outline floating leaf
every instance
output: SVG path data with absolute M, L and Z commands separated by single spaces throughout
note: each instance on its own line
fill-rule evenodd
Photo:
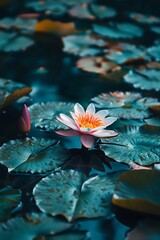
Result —
M 91 12 L 90 12 L 88 8 L 88 4 L 85 3 L 81 5 L 75 5 L 69 10 L 69 14 L 73 17 L 85 19 L 85 18 L 87 19 L 91 19 L 91 20 L 95 19 L 95 18 Z
M 136 227 L 127 233 L 127 237 L 126 240 L 144 240 L 156 240 L 160 239 L 160 221 L 157 219 L 147 219 L 139 221 Z
M 109 23 L 108 26 L 93 24 L 93 30 L 97 33 L 103 36 L 111 38 L 116 38 L 114 39 L 121 38 L 126 39 L 128 38 L 141 37 L 143 33 L 142 29 L 136 25 L 129 23 Z
M 158 61 L 160 61 L 160 46 L 155 46 L 151 47 L 147 49 L 147 53 L 148 53 Z
M 35 19 L 29 19 L 19 18 L 21 17 L 17 18 L 13 18 L 7 17 L 5 19 L 4 17 L 1 21 L 0 19 L 0 27 L 5 29 L 9 29 L 9 28 L 13 27 L 17 29 L 26 30 L 34 30 L 34 27 L 37 22 L 37 20 Z
M 6 97 L 5 98 L 3 102 L 2 102 L 0 107 L 1 109 L 5 108 L 12 103 L 17 100 L 23 97 L 24 96 L 29 94 L 32 90 L 31 88 L 24 88 L 17 90 Z
M 160 23 L 160 18 L 156 16 L 149 15 L 145 15 L 140 13 L 138 13 L 133 12 L 129 14 L 130 18 L 131 18 L 135 20 L 140 23 L 149 24 Z
M 133 127 L 128 127 L 118 131 L 119 135 L 113 138 L 109 139 L 101 139 L 102 144 L 100 146 L 101 150 L 103 150 L 107 156 L 119 162 L 124 162 L 128 164 L 135 162 L 141 165 L 150 165 L 154 163 L 160 162 L 160 138 L 158 133 L 155 134 L 148 130 L 149 131 L 144 131 L 143 129 L 136 127 L 131 126 Z
M 19 36 L 17 34 L 13 33 L 9 33 L 0 31 L 0 51 L 6 51 L 4 52 L 15 51 L 24 50 L 28 47 L 34 44 L 34 41 L 31 39 L 27 37 Z
M 87 233 L 83 231 L 74 230 L 70 231 L 72 230 L 68 231 L 67 231 L 63 233 L 57 234 L 56 235 L 51 237 L 47 237 L 46 240 L 63 240 L 61 239 L 70 240 L 88 240 L 88 235 Z
M 107 45 L 106 41 L 103 40 L 89 34 L 76 34 L 78 35 L 74 35 L 63 37 L 63 41 L 64 45 L 63 51 L 76 55 L 81 56 L 92 56 L 99 54 L 101 51 L 101 49 L 96 47 L 104 47 Z
M 125 82 L 130 83 L 136 88 L 139 88 L 143 90 L 153 90 L 151 89 L 158 91 L 160 90 L 160 70 L 150 69 L 145 69 L 141 70 L 130 70 L 129 73 L 124 76 L 124 78 Z
M 158 215 L 160 215 L 160 191 L 159 184 L 158 184 L 160 180 L 160 172 L 155 170 L 132 170 L 121 175 L 117 183 L 115 188 L 115 192 L 113 196 L 112 202 L 117 205 L 121 207 L 136 211 L 141 212 Z
M 68 170 L 64 171 L 61 171 L 42 179 L 36 186 L 33 191 L 37 206 L 39 207 L 42 212 L 48 213 L 54 216 L 60 214 L 66 217 L 69 222 L 75 219 L 84 217 L 87 218 L 91 218 L 103 216 L 107 217 L 112 216 L 111 205 L 111 200 L 114 189 L 114 185 L 117 178 L 120 173 L 113 174 L 104 176 L 97 176 L 87 179 L 83 173 L 72 170 Z
M 108 108 L 109 115 L 112 116 L 119 118 L 126 119 L 142 119 L 150 117 L 153 114 L 149 111 L 149 107 L 155 105 L 159 105 L 159 103 L 157 99 L 151 98 L 142 98 L 140 94 L 139 93 L 125 92 L 120 92 L 116 91 L 118 92 L 110 92 L 110 94 L 104 93 L 101 94 L 96 97 L 92 98 L 92 101 L 94 101 L 97 108 Z
M 117 64 L 121 64 L 133 62 L 139 60 L 144 60 L 146 57 L 146 55 L 143 50 L 142 50 L 138 48 L 134 45 L 126 43 L 119 43 L 118 45 L 114 46 L 113 47 L 113 48 L 108 49 L 104 52 L 108 53 L 104 56 L 108 59 L 117 63 Z M 115 50 L 114 48 L 115 46 Z
M 21 196 L 20 191 L 12 188 L 11 186 L 6 186 L 1 189 L 0 190 L 0 207 L 1 205 L 0 212 L 0 221 L 5 219 L 9 217 L 14 209 L 20 204 Z
M 93 3 L 89 5 L 91 6 L 90 7 L 91 11 L 95 16 L 96 17 L 101 19 L 114 17 L 116 14 L 116 10 L 110 7 L 104 6 L 106 5 L 101 5 Z
M 43 20 L 39 22 L 35 25 L 35 32 L 46 33 L 54 34 L 62 37 L 63 36 L 76 33 L 78 31 L 75 28 L 74 23 L 72 22 L 63 23 L 63 22 L 49 20 L 45 19 L 47 20 Z
M 64 231 L 72 226 L 71 224 L 63 220 L 54 218 L 41 213 L 34 213 L 30 214 L 25 215 L 27 216 L 21 217 L 16 217 L 0 225 L 0 238 L 4 240 L 12 239 L 21 240 L 28 240 L 39 239 L 45 236 L 50 234 L 54 235 L 63 231 Z
M 62 147 L 61 145 L 57 144 L 56 145 L 56 140 L 50 139 L 40 139 L 42 138 L 37 139 L 33 137 L 34 138 L 28 138 L 21 140 L 12 140 L 7 143 L 4 143 L 0 149 L 0 155 L 1 163 L 7 167 L 10 169 L 8 170 L 13 170 L 17 172 L 27 172 L 36 173 L 36 172 L 40 173 L 56 169 L 58 167 L 65 162 L 65 161 L 69 156 L 69 152 Z
M 152 117 L 154 118 L 146 119 L 145 118 L 145 122 L 150 125 L 160 127 L 160 117 Z
M 118 65 L 113 62 L 109 61 L 102 57 L 85 57 L 80 59 L 79 59 L 76 64 L 78 68 L 82 69 L 88 72 L 92 72 L 97 73 L 104 75 L 107 75 L 107 72 L 116 71 L 116 70 L 120 70 L 118 66 Z
M 29 107 L 30 117 L 31 117 L 31 121 L 35 126 L 36 127 L 40 128 L 45 129 L 48 131 L 53 131 L 56 129 L 66 129 L 64 125 L 62 124 L 57 120 L 56 121 L 56 116 L 60 114 L 61 113 L 67 114 L 71 111 L 73 110 L 74 105 L 73 103 L 59 102 L 48 102 L 46 103 L 36 103 Z
M 159 34 L 160 34 L 160 26 L 154 26 L 150 28 L 152 29 L 151 30 L 156 33 Z

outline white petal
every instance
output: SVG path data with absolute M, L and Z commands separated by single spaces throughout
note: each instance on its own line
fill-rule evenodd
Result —
M 99 130 L 92 133 L 93 136 L 101 138 L 102 136 L 102 138 L 106 138 L 113 137 L 118 135 L 119 134 L 111 130 Z
M 104 118 L 108 115 L 108 110 L 102 110 L 98 111 L 95 115 L 95 117 Z
M 95 113 L 95 107 L 93 103 L 89 104 L 89 105 L 86 110 L 86 114 L 87 113 L 94 115 Z
M 115 117 L 107 117 L 104 121 L 104 123 L 106 127 L 110 125 L 116 121 L 118 119 Z
M 94 137 L 90 135 L 86 135 L 88 134 L 84 135 L 86 134 L 80 136 L 80 140 L 83 146 L 85 146 L 87 148 L 91 148 L 93 146 L 94 142 Z
M 65 120 L 58 116 L 56 116 L 56 119 L 65 125 L 71 128 L 71 129 L 78 130 L 78 128 L 73 120 L 71 118 L 71 121 L 69 121 Z
M 78 103 L 77 102 L 74 106 L 75 115 L 84 114 L 85 114 L 84 108 Z

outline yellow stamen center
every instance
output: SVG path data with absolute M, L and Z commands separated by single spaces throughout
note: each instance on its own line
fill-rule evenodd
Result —
M 77 122 L 78 122 L 81 128 L 89 128 L 91 129 L 102 126 L 105 126 L 101 119 L 98 119 L 100 118 L 93 116 L 95 115 L 85 114 L 80 114 L 77 118 Z

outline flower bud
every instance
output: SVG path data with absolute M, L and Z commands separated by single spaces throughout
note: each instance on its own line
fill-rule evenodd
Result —
M 30 116 L 27 106 L 24 104 L 21 114 L 21 115 L 18 122 L 18 126 L 19 132 L 23 133 L 27 133 L 29 132 L 31 127 Z

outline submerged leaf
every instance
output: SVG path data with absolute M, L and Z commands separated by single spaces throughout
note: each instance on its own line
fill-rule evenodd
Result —
M 63 220 L 54 218 L 41 213 L 33 213 L 23 216 L 25 217 L 20 217 L 18 216 L 0 225 L 0 239 L 7 240 L 13 238 L 11 239 L 22 240 L 27 240 L 40 239 L 45 238 L 43 237 L 50 234 L 53 235 L 62 232 L 70 228 L 72 225 Z
M 12 211 L 20 204 L 21 196 L 20 191 L 16 189 L 12 189 L 12 187 L 10 186 L 6 186 L 1 189 L 0 190 L 0 221 L 1 221 L 11 216 Z
M 140 71 L 138 70 L 130 70 L 129 73 L 124 76 L 124 78 L 125 82 L 130 83 L 136 88 L 138 88 L 148 90 L 153 90 L 151 89 L 158 91 L 160 90 L 160 70 L 150 69 L 144 69 Z
M 93 218 L 103 216 L 108 217 L 112 216 L 111 205 L 111 201 L 112 195 L 114 191 L 114 186 L 117 179 L 120 173 L 112 174 L 104 176 L 97 176 L 87 179 L 83 173 L 72 170 L 67 170 L 65 171 L 61 171 L 42 179 L 36 186 L 33 191 L 37 206 L 44 212 L 50 214 L 54 216 L 60 214 L 66 217 L 68 221 L 72 221 L 78 218 Z
M 132 210 L 151 214 L 160 215 L 160 193 L 159 184 L 158 184 L 160 180 L 160 172 L 155 170 L 132 170 L 121 175 L 117 183 L 115 188 L 115 192 L 113 196 L 112 202 L 118 206 Z
M 60 114 L 60 113 L 67 114 L 71 111 L 73 111 L 74 104 L 73 103 L 59 102 L 48 102 L 46 103 L 36 103 L 29 107 L 29 110 L 32 124 L 39 128 L 45 129 L 48 131 L 52 131 L 56 129 L 62 129 L 66 128 L 65 126 L 56 119 L 56 116 Z
M 13 170 L 17 172 L 27 172 L 36 173 L 36 172 L 40 173 L 56 169 L 58 167 L 65 162 L 65 161 L 69 156 L 69 152 L 62 147 L 61 145 L 57 144 L 56 145 L 56 140 L 50 139 L 49 140 L 38 138 L 40 139 L 32 138 L 27 138 L 23 140 L 14 140 L 7 142 L 9 143 L 4 143 L 0 149 L 0 155 L 1 163 L 7 167 L 10 169 L 8 170 Z
M 120 38 L 124 39 L 137 37 L 141 37 L 143 33 L 142 29 L 136 25 L 129 23 L 109 23 L 108 26 L 94 24 L 93 26 L 93 30 L 97 33 L 103 36 L 111 38 L 116 38 L 114 39 Z
M 100 144 L 100 148 L 104 151 L 107 156 L 119 162 L 123 162 L 129 164 L 133 162 L 135 162 L 141 165 L 151 165 L 151 164 L 160 162 L 160 138 L 158 133 L 156 134 L 152 133 L 150 130 L 146 131 L 145 131 L 141 128 L 135 127 L 131 126 L 133 127 L 128 127 L 118 131 L 119 135 L 113 138 L 109 139 L 101 139 L 102 144 Z

